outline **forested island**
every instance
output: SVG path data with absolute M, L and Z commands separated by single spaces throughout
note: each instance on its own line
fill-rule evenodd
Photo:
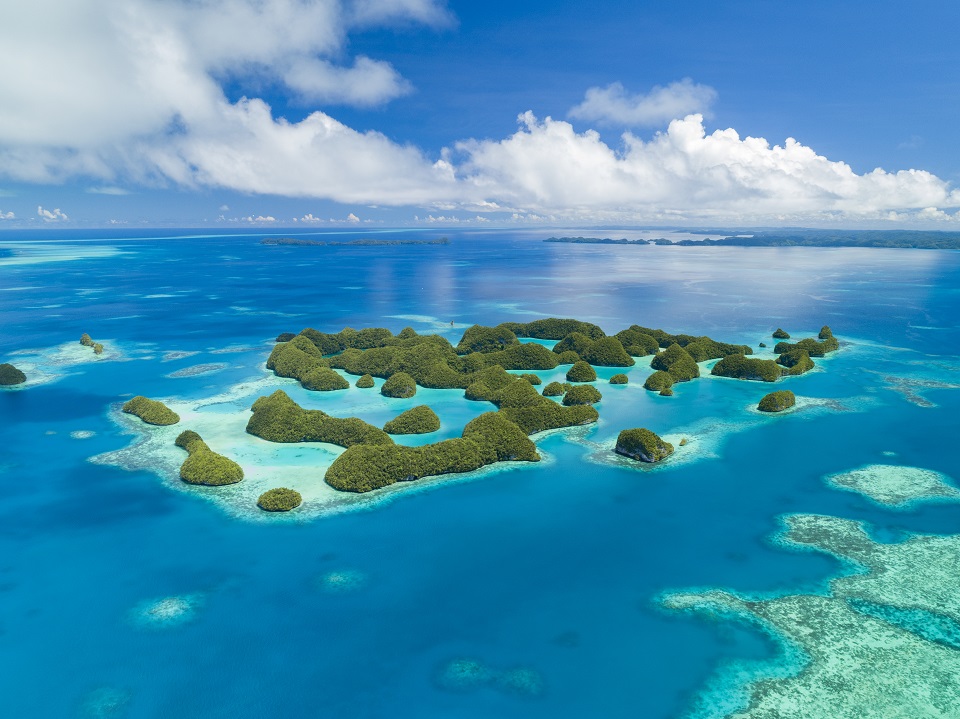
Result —
M 666 238 L 646 239 L 618 239 L 583 237 L 550 237 L 544 242 L 579 244 L 632 245 L 725 246 L 752 247 L 854 247 L 899 248 L 953 250 L 960 249 L 960 232 L 949 231 L 899 230 L 828 230 L 800 228 L 761 230 L 746 229 L 740 230 L 688 230 L 688 234 L 702 234 L 707 235 L 728 234 L 723 238 L 696 240 L 691 239 L 671 240 Z
M 348 246 L 352 247 L 379 246 L 435 245 L 450 245 L 448 238 L 444 237 L 439 239 L 429 240 L 416 240 L 412 239 L 401 240 L 364 239 L 345 241 L 313 240 L 298 238 L 265 238 L 260 241 L 260 245 L 289 246 Z
M 348 328 L 331 334 L 311 328 L 279 334 L 265 366 L 278 377 L 294 379 L 307 391 L 332 394 L 379 389 L 379 394 L 398 410 L 381 428 L 358 417 L 337 417 L 320 410 L 304 408 L 281 388 L 253 401 L 245 432 L 271 443 L 319 442 L 343 447 L 322 478 L 333 489 L 358 494 L 425 477 L 470 472 L 499 462 L 536 462 L 542 459 L 531 437 L 542 432 L 591 424 L 598 421 L 604 397 L 595 384 L 629 385 L 627 373 L 597 372 L 597 368 L 629 368 L 641 363 L 650 370 L 643 377 L 643 388 L 670 398 L 676 385 L 693 382 L 706 375 L 770 384 L 814 369 L 814 362 L 841 347 L 828 325 L 821 328 L 817 335 L 788 342 L 790 335 L 778 327 L 772 334 L 780 340 L 770 358 L 755 358 L 751 346 L 719 341 L 707 336 L 673 333 L 636 324 L 609 335 L 597 324 L 569 318 L 545 318 L 526 323 L 507 322 L 494 326 L 468 326 L 456 345 L 440 334 L 420 334 L 408 326 L 396 334 L 386 327 Z M 404 435 L 428 435 L 441 429 L 441 419 L 428 404 L 410 405 L 419 388 L 461 390 L 466 401 L 489 404 L 489 409 L 467 423 L 460 436 L 409 447 L 396 439 Z M 188 484 L 220 487 L 242 481 L 245 473 L 235 461 L 212 450 L 195 431 L 185 430 L 174 443 L 187 452 L 179 476 Z M 646 464 L 662 463 L 677 450 L 646 426 L 622 430 L 611 451 Z M 137 395 L 121 408 L 151 425 L 177 424 L 181 418 L 160 401 Z M 279 486 L 262 495 L 257 505 L 266 512 L 294 510 L 300 503 L 300 494 Z M 791 391 L 770 392 L 759 402 L 759 411 L 778 412 L 794 404 Z M 545 385 L 537 372 L 552 372 L 552 380 Z

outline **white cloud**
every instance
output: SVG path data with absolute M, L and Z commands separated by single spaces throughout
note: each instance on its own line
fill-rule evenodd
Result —
M 15 220 L 15 215 L 11 210 L 5 213 L 0 209 L 0 220 Z
M 225 212 L 230 210 L 229 206 L 225 204 L 223 204 L 218 208 L 220 212 Z
M 353 213 L 351 213 L 347 215 L 346 221 L 352 223 L 358 223 L 360 222 L 360 218 L 356 215 Z
M 654 86 L 648 94 L 629 94 L 621 83 L 615 82 L 604 88 L 592 87 L 587 90 L 583 102 L 571 109 L 568 114 L 571 118 L 598 123 L 632 127 L 637 126 L 647 127 L 662 125 L 672 120 L 696 113 L 708 115 L 710 108 L 717 98 L 717 93 L 712 87 L 695 83 L 689 78 L 664 86 Z
M 311 224 L 321 223 L 325 221 L 321 218 L 315 217 L 312 213 L 308 213 L 299 219 L 300 222 Z
M 55 183 L 80 178 L 101 192 L 116 192 L 120 186 L 169 186 L 228 189 L 242 193 L 326 199 L 354 206 L 421 206 L 435 213 L 515 213 L 522 222 L 566 220 L 678 221 L 698 218 L 739 223 L 769 218 L 780 223 L 819 217 L 863 219 L 902 216 L 934 222 L 944 219 L 933 212 L 960 207 L 960 194 L 934 175 L 918 170 L 856 174 L 847 164 L 830 160 L 792 139 L 776 147 L 761 138 L 742 138 L 732 128 L 708 134 L 698 113 L 673 120 L 691 109 L 708 110 L 717 93 L 688 79 L 633 96 L 619 85 L 590 89 L 571 117 L 630 126 L 670 121 L 668 129 L 645 139 L 628 132 L 614 145 L 592 130 L 577 133 L 570 123 L 524 115 L 518 132 L 500 140 L 467 140 L 433 158 L 415 146 L 399 144 L 377 131 L 358 131 L 317 110 L 298 123 L 275 117 L 266 102 L 255 97 L 228 101 L 222 87 L 251 77 L 285 87 L 292 96 L 363 105 L 386 101 L 410 89 L 392 66 L 379 60 L 346 53 L 351 30 L 408 21 L 438 27 L 453 21 L 442 0 L 87 0 L 8 3 L 0 28 L 0 65 L 20 69 L 0 76 L 0 177 L 31 183 Z M 275 218 L 249 215 L 245 222 L 266 222 Z
M 733 220 L 777 216 L 797 218 L 837 212 L 850 217 L 875 217 L 886 211 L 960 206 L 960 193 L 929 172 L 911 170 L 889 173 L 879 169 L 859 176 L 845 163 L 831 161 L 793 139 L 773 148 L 764 138 L 741 138 L 733 128 L 706 134 L 701 116 L 695 114 L 674 122 L 647 142 L 629 133 L 623 135 L 621 148 L 610 148 L 594 130 L 577 134 L 569 123 L 548 118 L 541 122 L 528 112 L 520 117 L 521 130 L 502 141 L 462 142 L 459 148 L 469 156 L 462 170 L 468 174 L 471 183 L 489 197 L 541 214 L 551 213 L 570 218 L 666 219 L 699 217 Z
M 300 94 L 305 100 L 339 102 L 359 106 L 373 106 L 409 93 L 413 87 L 388 63 L 359 56 L 352 67 L 340 67 L 316 58 L 300 58 L 292 62 L 283 76 L 285 83 Z
M 261 216 L 263 215 L 253 216 L 251 215 L 246 217 L 241 218 L 243 222 L 252 223 L 273 223 L 278 222 L 276 218 L 272 216 Z
M 37 217 L 46 222 L 53 222 L 68 221 L 69 217 L 58 208 L 51 211 L 45 209 L 41 206 L 38 206 L 37 211 Z

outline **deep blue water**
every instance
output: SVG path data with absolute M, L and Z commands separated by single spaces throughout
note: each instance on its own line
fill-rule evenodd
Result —
M 13 257 L 0 258 L 0 361 L 18 362 L 17 351 L 75 343 L 83 331 L 140 359 L 74 365 L 58 381 L 0 394 L 0 692 L 6 717 L 440 717 L 444 718 L 680 717 L 722 663 L 777 656 L 773 642 L 750 629 L 664 612 L 656 598 L 666 590 L 717 586 L 745 592 L 814 591 L 843 568 L 824 554 L 786 551 L 770 542 L 784 512 L 824 513 L 867 521 L 881 540 L 907 532 L 960 533 L 957 505 L 932 505 L 897 513 L 824 485 L 821 476 L 873 463 L 936 469 L 960 481 L 954 442 L 960 392 L 942 385 L 960 384 L 960 253 L 877 249 L 771 249 L 565 245 L 541 243 L 539 235 L 452 233 L 450 246 L 280 247 L 258 245 L 260 236 L 141 237 L 79 233 L 0 236 Z M 370 510 L 298 522 L 247 522 L 192 494 L 170 491 L 155 474 L 92 464 L 86 459 L 130 444 L 108 412 L 125 395 L 204 397 L 259 373 L 275 335 L 309 326 L 325 331 L 373 326 L 443 332 L 456 342 L 461 324 L 527 321 L 540 316 L 571 316 L 598 323 L 611 333 L 634 323 L 757 346 L 778 326 L 805 337 L 827 323 L 846 345 L 817 372 L 789 381 L 797 395 L 838 400 L 849 409 L 759 421 L 745 410 L 769 389 L 750 383 L 703 380 L 684 386 L 669 400 L 640 391 L 646 363 L 631 369 L 631 388 L 598 385 L 608 398 L 586 440 L 603 443 L 625 426 L 649 426 L 663 433 L 723 423 L 731 427 L 711 458 L 650 472 L 587 461 L 592 449 L 560 432 L 537 442 L 554 461 L 420 491 Z M 473 659 L 497 671 L 528 667 L 543 679 L 536 696 L 489 687 L 455 690 L 438 678 L 447 661 Z M 148 601 L 175 596 L 197 597 L 195 613 L 183 624 L 153 627 L 137 622 L 137 608 Z M 351 592 L 325 592 L 317 580 L 330 572 L 355 572 L 366 580 Z M 215 361 L 229 366 L 216 374 L 175 380 L 164 376 L 179 368 Z M 909 402 L 890 377 L 909 381 L 933 407 Z M 43 263 L 10 264 L 39 248 L 48 248 Z M 197 351 L 193 357 L 161 363 L 168 351 Z M 107 247 L 119 254 L 67 258 Z M 78 429 L 97 433 L 86 440 L 70 437 Z M 248 348 L 232 354 L 209 354 L 225 347 Z

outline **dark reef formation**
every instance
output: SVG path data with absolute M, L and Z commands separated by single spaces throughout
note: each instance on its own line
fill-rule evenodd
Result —
M 794 393 L 789 390 L 780 390 L 765 395 L 760 401 L 758 405 L 758 410 L 773 413 L 782 411 L 794 406 L 796 401 Z
M 644 428 L 636 428 L 620 431 L 615 447 L 616 453 L 638 461 L 653 463 L 661 461 L 674 452 L 673 445 L 665 441 L 652 431 Z
M 261 509 L 271 512 L 285 512 L 293 510 L 302 503 L 302 498 L 299 492 L 286 488 L 275 488 L 267 491 L 260 495 L 257 504 Z
M 122 411 L 136 416 L 146 423 L 154 425 L 163 426 L 175 424 L 180 421 L 180 417 L 161 402 L 142 396 L 136 396 L 123 404 Z
M 385 424 L 383 428 L 386 433 L 399 435 L 431 433 L 440 429 L 441 423 L 439 418 L 433 410 L 427 405 L 420 405 L 404 412 Z
M 187 451 L 189 455 L 180 467 L 180 476 L 183 481 L 190 484 L 209 486 L 220 486 L 234 484 L 241 481 L 244 476 L 242 468 L 234 461 L 211 450 L 198 434 L 191 430 L 186 430 L 177 437 L 175 444 Z
M 24 383 L 27 379 L 26 375 L 20 370 L 13 365 L 8 363 L 4 363 L 0 365 L 0 386 L 11 386 Z

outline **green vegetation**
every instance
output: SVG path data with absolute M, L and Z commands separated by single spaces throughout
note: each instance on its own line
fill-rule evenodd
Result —
M 483 355 L 489 365 L 495 364 L 509 370 L 548 370 L 556 368 L 560 362 L 558 356 L 542 345 L 534 343 L 523 343 Z
M 413 378 L 408 374 L 404 372 L 397 372 L 388 378 L 381 388 L 381 395 L 393 398 L 409 398 L 414 396 L 416 392 L 416 384 Z
M 528 323 L 503 323 L 498 326 L 510 329 L 518 337 L 526 337 L 538 339 L 560 340 L 575 332 L 583 334 L 592 339 L 602 338 L 606 335 L 601 328 L 594 324 L 573 319 L 546 318 Z
M 621 430 L 616 443 L 615 452 L 635 460 L 651 463 L 661 461 L 674 452 L 674 447 L 650 430 L 643 428 Z
M 729 355 L 717 363 L 711 371 L 711 375 L 749 380 L 758 380 L 768 382 L 774 382 L 779 379 L 782 373 L 779 365 L 773 360 L 764 360 L 752 358 L 748 358 L 743 355 Z
M 790 339 L 790 335 L 785 331 L 781 328 L 776 329 L 772 334 L 772 338 L 781 340 Z
M 296 334 L 287 332 L 288 333 L 282 333 L 277 336 L 275 340 L 276 343 L 288 342 L 292 340 L 296 337 Z
M 569 390 L 563 397 L 562 402 L 563 406 L 591 405 L 602 400 L 602 395 L 596 388 L 591 385 L 577 385 Z
M 496 327 L 490 327 L 479 325 L 473 325 L 465 331 L 459 343 L 456 348 L 456 352 L 461 355 L 476 352 L 484 353 L 502 350 L 506 347 L 519 344 L 516 334 L 503 325 Z
M 89 334 L 83 333 L 80 338 L 79 342 L 82 346 L 93 347 L 94 343 L 92 339 Z
M 628 375 L 621 373 L 612 376 L 609 380 L 610 384 L 619 385 L 624 385 L 628 384 L 629 380 Z
M 332 443 L 346 448 L 358 444 L 392 444 L 393 440 L 382 430 L 357 418 L 335 418 L 319 410 L 305 410 L 298 405 L 281 389 L 269 396 L 257 398 L 252 407 L 253 412 L 245 430 L 250 434 L 272 442 L 289 443 L 312 441 Z
M 580 357 L 575 351 L 569 350 L 563 352 L 559 354 L 558 359 L 558 364 L 573 364 L 580 360 Z
M 123 404 L 122 412 L 133 414 L 148 424 L 163 426 L 179 423 L 180 417 L 161 402 L 149 399 L 143 396 L 136 396 Z
M 758 410 L 765 412 L 779 412 L 787 409 L 795 405 L 795 396 L 793 392 L 789 390 L 780 390 L 765 395 L 760 401 L 758 405 Z
M 657 392 L 661 392 L 672 387 L 676 380 L 672 374 L 666 371 L 661 370 L 657 370 L 647 378 L 643 385 L 645 389 Z
M 329 367 L 328 361 L 324 359 L 321 351 L 309 339 L 299 334 L 290 341 L 276 344 L 266 363 L 267 368 L 274 371 L 277 376 L 297 379 L 302 381 L 306 377 L 314 370 Z
M 675 381 L 681 382 L 691 380 L 700 376 L 699 368 L 691 355 L 677 343 L 670 345 L 664 350 L 655 355 L 651 362 L 651 368 L 669 373 Z
M 326 366 L 321 366 L 312 370 L 301 379 L 301 383 L 304 388 L 315 391 L 333 391 L 346 389 L 350 386 L 348 381 L 335 371 Z
M 784 368 L 781 370 L 783 375 L 800 375 L 814 368 L 815 366 L 806 350 L 799 349 L 795 349 L 780 355 L 776 362 Z
M 583 360 L 577 360 L 566 374 L 566 380 L 569 382 L 591 382 L 596 381 L 597 377 L 596 373 L 592 366 Z
M 659 348 L 659 344 L 657 340 L 650 335 L 633 328 L 620 331 L 614 336 L 631 356 L 643 356 L 655 354 Z
M 385 424 L 383 430 L 389 434 L 403 435 L 408 434 L 423 434 L 439 430 L 441 425 L 439 417 L 428 405 L 420 405 L 404 412 Z
M 828 353 L 835 351 L 839 348 L 839 341 L 831 335 L 826 338 L 819 341 L 814 338 L 807 338 L 795 343 L 780 342 L 776 344 L 773 351 L 779 354 L 788 353 L 794 350 L 806 350 L 810 357 L 823 357 Z
M 542 391 L 542 396 L 547 397 L 562 396 L 574 386 L 568 383 L 562 383 L 554 381 L 547 384 Z
M 362 389 L 371 388 L 375 385 L 372 375 L 368 374 L 364 374 L 356 381 L 355 386 Z
M 665 397 L 673 396 L 674 394 L 672 387 L 666 387 L 661 390 L 660 390 L 659 394 L 662 396 L 667 396 Z
M 244 476 L 242 468 L 235 462 L 211 450 L 198 434 L 190 429 L 181 433 L 175 440 L 176 445 L 186 450 L 189 455 L 180 467 L 180 476 L 183 481 L 190 484 L 210 486 L 222 486 L 236 483 L 242 480 Z
M 592 339 L 586 335 L 574 332 L 570 334 L 558 343 L 553 349 L 554 353 L 561 355 L 565 352 L 572 351 L 577 353 L 579 357 L 593 365 L 600 366 L 624 367 L 633 365 L 634 361 L 624 348 L 619 339 L 612 337 L 604 337 L 597 339 Z
M 8 386 L 20 384 L 26 382 L 26 375 L 20 370 L 11 364 L 5 363 L 0 365 L 0 386 Z
M 526 373 L 519 375 L 519 377 L 528 381 L 531 385 L 538 386 L 542 384 L 542 380 L 538 375 L 531 373 Z
M 103 353 L 104 349 L 103 345 L 98 342 L 94 342 L 93 347 L 94 354 L 99 355 Z
M 765 348 L 767 347 L 766 343 L 762 342 L 760 342 L 759 345 L 760 348 Z
M 401 481 L 409 481 L 428 476 L 467 472 L 500 461 L 540 461 L 535 446 L 517 426 L 497 412 L 489 412 L 468 423 L 461 437 L 419 447 L 408 447 L 400 445 L 357 445 L 350 448 L 334 461 L 325 475 L 325 481 L 331 486 L 341 491 L 364 492 L 375 490 Z
M 825 340 L 829 338 L 833 338 L 833 334 L 831 328 L 825 325 L 821 329 L 818 335 L 818 339 Z
M 260 495 L 257 504 L 262 510 L 273 512 L 285 512 L 293 510 L 302 503 L 302 498 L 299 492 L 286 488 L 275 488 L 267 491 Z

